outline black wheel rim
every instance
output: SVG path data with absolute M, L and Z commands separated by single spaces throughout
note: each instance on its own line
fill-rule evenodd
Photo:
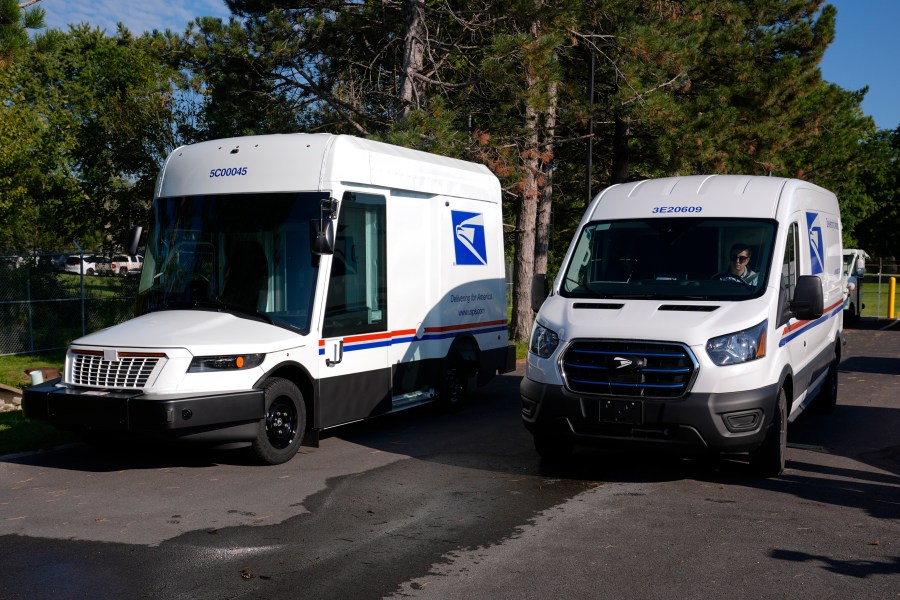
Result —
M 290 446 L 296 434 L 298 421 L 296 411 L 292 402 L 286 398 L 276 398 L 269 407 L 266 418 L 266 431 L 269 442 L 275 449 L 283 449 Z

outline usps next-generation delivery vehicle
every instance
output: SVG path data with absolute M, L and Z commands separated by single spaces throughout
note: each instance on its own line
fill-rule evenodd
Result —
M 169 156 L 158 179 L 134 319 L 76 340 L 68 350 L 63 378 L 26 389 L 23 400 L 24 415 L 104 439 L 109 436 L 174 438 L 216 444 L 249 443 L 264 463 L 275 464 L 290 460 L 302 442 L 315 446 L 322 429 L 434 401 L 453 409 L 464 399 L 470 377 L 481 383 L 514 367 L 514 348 L 508 345 L 500 184 L 485 166 L 352 137 L 323 134 L 286 134 L 211 141 L 179 148 Z
M 688 176 L 615 185 L 600 193 L 589 206 L 549 293 L 538 279 L 535 289 L 537 316 L 520 393 L 523 423 L 533 434 L 538 452 L 545 457 L 563 459 L 578 443 L 713 453 L 750 452 L 750 464 L 763 476 L 777 475 L 784 469 L 787 427 L 811 401 L 827 412 L 834 408 L 837 392 L 837 369 L 842 350 L 843 305 L 841 223 L 836 196 L 816 185 L 793 179 L 741 176 Z

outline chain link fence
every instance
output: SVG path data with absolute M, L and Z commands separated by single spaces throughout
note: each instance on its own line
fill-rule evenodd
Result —
M 23 256 L 0 256 L 0 355 L 28 354 L 66 348 L 71 341 L 83 335 L 131 319 L 139 280 L 138 273 L 130 273 L 126 276 L 97 274 L 101 258 L 76 254 L 42 254 Z
M 889 295 L 890 279 L 894 277 L 900 288 L 900 264 L 894 257 L 870 259 L 866 264 L 866 274 L 864 278 L 862 292 L 863 302 L 866 307 L 863 312 L 863 316 L 871 316 L 893 318 L 897 315 L 888 314 L 891 299 Z M 900 312 L 900 307 L 896 307 L 895 311 Z M 897 302 L 895 298 L 895 307 Z

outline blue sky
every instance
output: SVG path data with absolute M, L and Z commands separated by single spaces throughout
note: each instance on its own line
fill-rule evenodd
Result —
M 900 34 L 897 30 L 900 19 L 900 0 L 829 0 L 838 10 L 836 39 L 826 52 L 821 68 L 825 79 L 850 90 L 856 90 L 868 85 L 869 91 L 862 104 L 863 111 L 874 118 L 877 126 L 882 129 L 894 129 L 900 124 Z M 180 33 L 195 16 L 215 16 L 227 18 L 229 12 L 223 0 L 189 0 L 181 2 L 162 0 L 41 0 L 40 4 L 47 12 L 46 22 L 50 27 L 66 29 L 67 24 L 85 21 L 114 33 L 116 22 L 121 21 L 137 34 L 146 30 L 169 28 Z

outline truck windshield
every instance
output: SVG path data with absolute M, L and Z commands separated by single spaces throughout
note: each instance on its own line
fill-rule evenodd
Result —
M 609 221 L 588 223 L 582 230 L 562 280 L 561 293 L 565 297 L 632 298 L 720 300 L 738 300 L 756 297 L 763 293 L 769 273 L 773 245 L 777 226 L 775 221 L 740 219 L 691 218 L 658 219 Z
M 311 310 L 318 270 L 318 260 L 310 251 L 310 221 L 319 218 L 321 201 L 329 197 L 324 193 L 265 193 L 261 194 L 158 198 L 154 201 L 137 303 L 137 314 L 160 310 L 188 308 L 222 310 L 292 328 L 305 333 L 309 331 Z

